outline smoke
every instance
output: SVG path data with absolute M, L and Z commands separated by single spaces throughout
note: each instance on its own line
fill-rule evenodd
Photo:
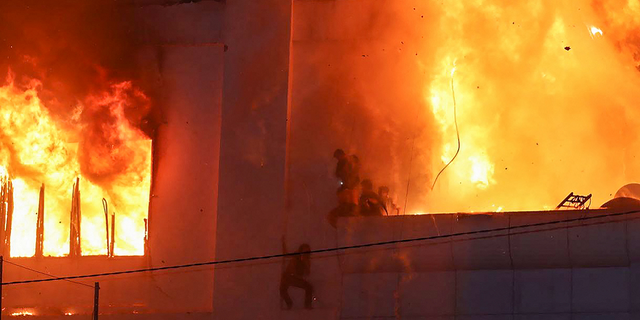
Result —
M 127 169 L 127 143 L 113 133 L 119 123 L 114 111 L 117 104 L 126 104 L 124 118 L 121 122 L 149 132 L 148 115 L 150 111 L 148 99 L 139 99 L 139 76 L 135 58 L 136 42 L 133 9 L 112 1 L 45 1 L 3 1 L 0 6 L 0 74 L 14 74 L 16 86 L 26 89 L 33 85 L 33 79 L 38 81 L 38 96 L 60 128 L 69 134 L 69 142 L 80 142 L 78 158 L 81 162 L 81 171 L 96 184 L 105 185 Z M 125 94 L 117 86 L 130 80 L 129 92 Z M 103 97 L 118 95 L 127 102 L 109 101 Z M 95 161 L 97 154 L 101 162 Z
M 362 159 L 364 176 L 372 178 L 377 185 L 387 184 L 398 197 L 401 207 L 407 199 L 407 212 L 447 212 L 461 210 L 515 210 L 552 208 L 570 192 L 593 195 L 596 204 L 606 202 L 622 184 L 639 180 L 640 168 L 636 160 L 640 74 L 637 70 L 639 51 L 637 9 L 625 1 L 577 1 L 565 4 L 548 1 L 537 2 L 469 1 L 438 3 L 383 1 L 366 1 L 325 5 L 299 3 L 294 7 L 293 94 L 293 141 L 314 141 L 315 148 L 293 158 L 329 157 L 333 148 L 340 147 L 358 155 Z M 456 148 L 453 88 L 455 95 L 461 145 L 460 155 L 443 174 L 434 189 L 429 190 L 435 176 L 454 155 Z
M 328 161 L 334 149 L 341 148 L 358 156 L 362 165 L 361 177 L 373 180 L 375 188 L 386 184 L 402 203 L 409 185 L 412 194 L 426 193 L 433 174 L 422 163 L 431 161 L 433 155 L 430 149 L 439 134 L 433 132 L 434 123 L 424 97 L 422 84 L 430 79 L 429 66 L 418 61 L 434 59 L 434 50 L 424 50 L 423 45 L 436 46 L 431 36 L 436 21 L 429 19 L 424 9 L 406 2 L 384 1 L 363 1 L 359 2 L 343 2 L 325 6 L 327 10 L 317 10 L 312 3 L 297 3 L 294 7 L 293 80 L 292 127 L 293 153 L 297 142 L 313 141 L 314 148 L 302 148 L 305 154 L 293 155 L 303 161 L 321 158 Z M 331 174 L 332 166 L 324 174 Z M 302 176 L 309 173 L 295 172 Z

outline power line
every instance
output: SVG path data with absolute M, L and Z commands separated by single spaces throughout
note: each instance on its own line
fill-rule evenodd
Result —
M 297 252 L 249 257 L 196 263 L 128 270 L 61 277 L 49 279 L 37 279 L 7 282 L 1 285 L 11 285 L 77 279 L 91 278 L 147 272 L 168 270 L 197 267 L 201 266 L 218 265 L 263 260 L 293 256 L 304 254 L 315 254 L 363 248 L 383 246 L 393 244 L 406 243 L 449 238 L 490 233 L 497 232 L 561 224 L 566 223 L 588 221 L 602 218 L 606 218 L 626 216 L 640 212 L 639 210 L 600 215 L 586 216 L 575 218 L 522 225 L 455 233 L 444 235 L 439 235 L 386 241 L 346 246 L 306 251 L 307 252 Z M 619 220 L 617 221 L 607 221 L 602 223 L 619 222 L 625 220 Z M 508 236 L 509 233 L 495 236 Z M 548 231 L 546 230 L 536 230 L 539 231 Z M 534 232 L 530 231 L 525 233 Z
M 65 279 L 63 279 L 57 276 L 47 273 L 30 268 L 10 261 L 5 259 L 4 258 L 3 262 L 34 272 L 43 275 L 48 276 L 54 279 L 62 280 L 84 286 L 94 289 L 94 286 L 93 286 L 83 283 L 71 280 Z

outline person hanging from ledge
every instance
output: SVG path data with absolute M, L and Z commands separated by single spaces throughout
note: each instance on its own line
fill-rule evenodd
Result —
M 365 216 L 382 216 L 383 214 L 384 208 L 378 194 L 374 191 L 372 182 L 368 179 L 364 179 L 361 184 L 362 188 L 362 193 L 359 200 L 360 211 L 360 215 Z
M 305 303 L 304 307 L 307 309 L 312 309 L 313 291 L 313 286 L 304 278 L 310 274 L 310 246 L 304 242 L 290 259 L 281 277 L 279 290 L 281 298 L 285 301 L 288 311 L 293 307 L 293 302 L 288 292 L 289 287 L 297 287 L 305 290 Z M 286 242 L 282 238 L 283 252 L 287 255 Z

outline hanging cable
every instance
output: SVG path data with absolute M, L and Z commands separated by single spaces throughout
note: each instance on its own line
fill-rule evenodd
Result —
M 598 224 L 615 223 L 627 220 L 638 219 L 639 217 L 632 217 L 624 219 L 613 220 L 612 217 L 621 217 L 640 213 L 640 209 L 630 211 L 607 214 L 587 216 L 583 216 L 576 218 L 548 221 L 523 225 L 505 227 L 447 234 L 385 241 L 346 246 L 328 248 L 299 252 L 276 254 L 224 260 L 220 260 L 178 265 L 107 272 L 60 277 L 56 277 L 51 279 L 38 279 L 15 281 L 2 283 L 2 285 L 13 285 L 31 283 L 46 282 L 75 279 L 93 278 L 100 277 L 147 272 L 179 269 L 206 266 L 211 266 L 236 263 L 253 261 L 270 260 L 276 258 L 291 256 L 297 256 L 303 254 L 315 254 L 344 251 L 364 248 L 379 247 L 394 244 L 401 244 L 434 240 L 454 238 L 475 235 L 484 235 L 480 237 L 468 239 L 453 239 L 450 241 L 465 241 L 498 237 L 510 236 L 516 234 L 532 233 L 537 232 L 548 231 L 551 229 L 543 229 L 525 230 L 529 228 L 557 225 L 563 229 L 582 227 L 591 225 L 582 222 L 605 218 L 609 218 L 592 224 Z M 581 222 L 572 226 L 563 225 L 573 222 Z M 497 235 L 490 233 L 505 232 Z M 514 230 L 523 230 L 519 232 L 511 232 Z
M 455 62 L 454 67 L 451 74 L 451 89 L 453 104 L 454 118 L 454 122 L 456 131 L 457 141 L 457 148 L 456 152 L 449 162 L 440 170 L 435 179 L 430 189 L 433 190 L 440 176 L 446 169 L 457 157 L 461 148 L 461 144 L 458 125 L 457 120 L 457 108 L 455 95 L 454 84 L 454 77 L 453 77 L 455 70 Z
M 71 280 L 65 279 L 63 279 L 54 275 L 40 271 L 18 264 L 5 259 L 4 258 L 3 262 L 13 265 L 17 267 L 25 269 L 33 272 L 36 273 L 50 277 L 57 280 L 57 279 L 66 281 L 72 283 L 88 287 L 94 290 L 94 286 L 79 282 Z

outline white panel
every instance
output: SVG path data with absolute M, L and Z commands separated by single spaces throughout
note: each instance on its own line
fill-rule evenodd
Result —
M 510 314 L 506 315 L 481 315 L 461 316 L 457 316 L 456 319 L 459 320 L 513 320 L 514 316 Z
M 629 264 L 627 252 L 626 235 L 626 227 L 625 222 L 617 222 L 615 223 L 608 223 L 586 226 L 575 227 L 569 229 L 569 238 L 571 262 L 573 267 L 595 267 L 626 266 Z
M 533 227 L 512 229 L 510 237 L 510 241 L 511 251 L 514 267 L 518 269 L 547 268 L 556 268 L 569 267 L 568 241 L 566 228 L 557 229 L 558 225 L 553 225 L 546 227 Z M 562 220 L 566 219 L 570 216 L 565 213 L 514 213 L 510 214 L 510 223 L 512 227 Z M 546 231 L 537 231 L 542 229 L 554 229 Z
M 640 264 L 632 264 L 629 270 L 630 292 L 630 306 L 631 310 L 640 310 Z
M 408 274 L 402 277 L 400 285 L 401 314 L 404 319 L 407 316 L 442 315 L 450 315 L 455 313 L 455 272 L 437 272 Z
M 639 319 L 637 318 L 632 318 L 630 314 L 626 313 L 603 313 L 599 314 L 574 314 L 572 319 L 575 320 L 624 320 Z
M 469 239 L 464 241 L 457 241 L 453 243 L 453 247 L 455 267 L 459 270 L 478 269 L 507 269 L 511 267 L 509 252 L 509 240 L 507 236 L 501 236 L 507 232 L 496 232 L 473 235 L 466 237 L 458 237 L 455 239 Z M 509 224 L 509 219 L 507 215 L 494 213 L 496 214 L 485 214 L 459 215 L 454 225 L 454 233 L 460 233 L 501 228 L 506 228 Z
M 573 269 L 573 306 L 572 310 L 575 312 L 628 312 L 630 304 L 629 293 L 629 272 L 628 268 L 596 268 L 592 269 Z
M 399 257 L 410 263 L 411 271 L 453 270 L 453 265 L 452 244 L 449 239 L 435 239 L 406 244 L 399 247 L 400 252 Z M 416 238 L 429 237 L 441 235 L 447 235 L 453 233 L 454 215 L 437 214 L 439 215 L 432 215 L 406 216 L 402 218 L 407 220 L 402 224 L 402 230 L 401 234 L 403 238 Z
M 474 314 L 511 314 L 513 310 L 513 272 L 509 270 L 500 271 L 492 270 L 485 270 L 481 271 L 458 271 L 456 284 L 457 292 L 457 314 L 461 315 Z
M 570 312 L 571 308 L 571 269 L 547 269 L 545 270 L 528 270 L 516 271 L 515 278 L 515 307 L 516 313 L 555 313 Z
M 514 320 L 571 320 L 571 316 L 568 312 L 564 314 L 532 314 L 516 315 L 514 316 Z
M 338 244 L 341 246 L 346 246 L 366 244 L 396 240 L 400 238 L 400 230 L 403 219 L 392 219 L 384 217 L 360 217 L 358 218 L 340 219 L 338 225 Z M 386 272 L 409 271 L 402 266 L 401 261 L 397 258 L 396 253 L 395 245 L 385 245 L 387 246 L 368 247 L 359 249 L 355 249 L 343 252 L 340 257 L 343 272 L 349 273 L 358 272 Z
M 628 244 L 627 242 L 630 259 L 634 262 L 640 262 L 640 219 L 636 219 L 632 220 L 626 222 L 627 228 Z
M 365 317 L 393 317 L 396 304 L 394 293 L 398 286 L 398 273 L 373 273 L 371 274 L 353 274 L 345 275 L 343 279 L 343 296 L 341 318 Z

